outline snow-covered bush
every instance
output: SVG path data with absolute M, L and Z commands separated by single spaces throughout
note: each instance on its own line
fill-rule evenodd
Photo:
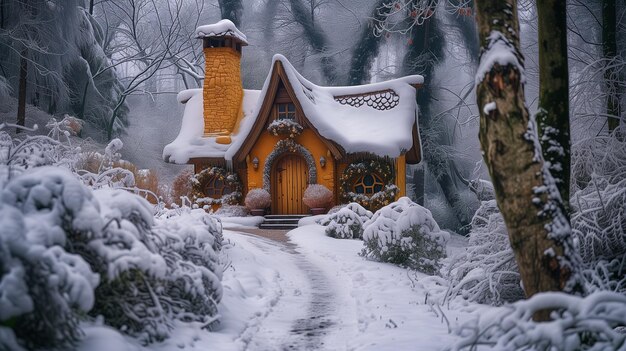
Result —
M 186 208 L 165 211 L 155 220 L 153 206 L 143 198 L 123 190 L 104 188 L 93 191 L 84 185 L 69 171 L 56 167 L 39 167 L 16 176 L 7 183 L 0 192 L 0 300 L 0 333 L 10 342 L 17 341 L 28 348 L 42 347 L 49 348 L 69 346 L 81 336 L 78 320 L 88 312 L 94 316 L 104 316 L 104 322 L 147 343 L 166 338 L 177 320 L 185 322 L 198 322 L 209 329 L 217 320 L 217 305 L 222 297 L 221 278 L 223 268 L 219 262 L 217 253 L 222 245 L 221 228 L 205 211 Z
M 310 208 L 325 208 L 329 206 L 332 201 L 333 193 L 327 188 L 323 185 L 319 184 L 310 184 L 305 191 L 302 199 L 304 204 Z
M 248 215 L 249 211 L 247 207 L 239 205 L 223 205 L 218 209 L 213 213 L 217 216 L 222 217 L 244 217 Z
M 626 140 L 620 140 L 616 135 L 587 139 L 574 147 L 576 157 L 572 168 L 576 177 L 575 184 L 578 189 L 572 196 L 570 201 L 573 211 L 571 218 L 573 234 L 577 239 L 585 266 L 584 274 L 592 289 L 601 289 L 626 292 L 626 144 Z
M 377 211 L 365 225 L 363 236 L 365 247 L 361 254 L 366 257 L 379 261 L 392 263 L 418 270 L 430 274 L 436 274 L 442 266 L 441 260 L 446 257 L 445 245 L 449 239 L 449 234 L 441 230 L 428 210 L 413 202 L 408 197 L 402 197 L 397 201 L 386 206 Z
M 492 350 L 507 351 L 531 350 L 536 351 L 576 351 L 580 350 L 599 351 L 603 350 L 626 351 L 626 334 L 617 329 L 626 326 L 626 296 L 619 293 L 600 291 L 583 298 L 558 292 L 543 293 L 537 294 L 527 300 L 521 301 L 492 310 L 460 326 L 455 332 L 461 339 L 449 348 L 453 350 L 475 350 L 482 344 Z M 546 309 L 553 310 L 550 321 L 536 322 L 531 319 L 535 313 Z
M 447 293 L 447 298 L 453 298 L 459 295 L 470 301 L 494 305 L 501 305 L 507 302 L 512 302 L 524 298 L 524 293 L 521 287 L 519 271 L 513 252 L 511 248 L 505 223 L 495 201 L 496 200 L 484 201 L 472 220 L 468 246 L 464 252 L 452 258 L 448 270 L 448 278 L 450 282 L 450 288 Z
M 262 188 L 257 188 L 249 190 L 247 194 L 244 201 L 245 205 L 248 209 L 265 209 L 271 205 L 271 196 L 268 191 Z
M 361 238 L 363 233 L 364 228 L 363 226 L 373 215 L 371 211 L 369 211 L 357 203 L 349 203 L 351 204 L 340 206 L 336 206 L 337 209 L 322 219 L 317 222 L 326 227 L 326 235 L 331 237 L 345 239 Z
M 340 239 L 346 239 L 361 238 L 363 231 L 363 222 L 357 214 L 346 207 L 344 207 L 337 212 L 326 217 L 326 219 L 320 224 L 326 226 L 325 232 L 327 236 Z
M 191 198 L 192 186 L 193 169 L 185 169 L 175 177 L 173 181 L 170 189 L 170 193 L 169 197 L 171 202 L 181 206 L 183 205 L 183 198 Z
M 102 224 L 98 216 L 98 204 L 89 191 L 68 172 L 60 168 L 42 167 L 26 172 L 10 180 L 0 192 L 0 325 L 9 326 L 13 331 L 3 330 L 2 334 L 15 336 L 23 346 L 29 349 L 40 348 L 66 348 L 78 340 L 82 334 L 78 326 L 79 316 L 91 309 L 94 303 L 94 291 L 99 279 L 82 257 L 67 252 L 62 248 L 71 245 L 70 232 L 94 233 L 100 230 Z M 0 347 L 4 343 L 9 339 L 0 341 Z
M 154 219 L 151 205 L 144 199 L 125 191 L 108 189 L 101 189 L 93 192 L 101 205 L 101 217 L 106 224 L 102 233 L 98 238 L 81 242 L 79 237 L 73 241 L 82 244 L 80 254 L 102 275 L 101 283 L 96 290 L 96 302 L 91 314 L 104 316 L 106 323 L 147 343 L 167 338 L 175 320 L 200 322 L 209 328 L 214 323 L 222 293 L 220 280 L 222 271 L 216 253 L 221 245 L 221 233 L 213 219 L 202 210 L 183 209 L 167 211 L 159 219 Z

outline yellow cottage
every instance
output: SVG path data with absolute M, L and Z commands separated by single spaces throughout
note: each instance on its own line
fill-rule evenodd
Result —
M 310 211 L 302 201 L 303 193 L 309 184 L 321 184 L 333 192 L 335 204 L 356 201 L 374 210 L 406 193 L 406 164 L 417 164 L 422 160 L 417 118 L 416 89 L 423 84 L 423 77 L 416 75 L 379 83 L 346 87 L 321 87 L 310 82 L 299 74 L 284 56 L 276 55 L 262 90 L 243 90 L 240 71 L 241 48 L 247 45 L 247 38 L 227 19 L 215 24 L 200 27 L 195 31 L 202 41 L 206 64 L 203 88 L 181 91 L 177 100 L 186 105 L 179 136 L 164 148 L 163 157 L 166 162 L 181 164 L 193 164 L 198 181 L 194 188 L 195 200 L 215 208 L 223 204 L 239 204 L 248 191 L 255 188 L 265 188 L 271 195 L 271 214 L 305 214 Z

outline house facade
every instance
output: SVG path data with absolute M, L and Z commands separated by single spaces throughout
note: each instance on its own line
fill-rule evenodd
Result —
M 203 89 L 185 90 L 178 94 L 178 101 L 186 105 L 179 136 L 164 148 L 163 157 L 166 162 L 194 165 L 196 176 L 193 195 L 196 203 L 215 206 L 240 203 L 248 191 L 255 188 L 265 188 L 271 195 L 271 214 L 305 214 L 310 211 L 301 200 L 308 184 L 321 184 L 333 192 L 335 204 L 357 201 L 370 208 L 377 208 L 406 194 L 406 164 L 416 164 L 422 160 L 417 118 L 416 91 L 423 83 L 422 76 L 410 76 L 385 82 L 349 87 L 320 87 L 308 81 L 296 71 L 286 58 L 280 55 L 275 56 L 262 90 L 244 90 L 241 83 L 240 63 L 243 47 L 247 46 L 247 38 L 227 19 L 214 24 L 199 27 L 196 32 L 202 41 L 206 64 Z

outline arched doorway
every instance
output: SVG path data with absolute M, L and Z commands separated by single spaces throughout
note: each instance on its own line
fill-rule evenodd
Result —
M 309 168 L 306 161 L 302 156 L 292 153 L 288 153 L 283 155 L 275 161 L 272 167 L 271 176 L 272 214 L 304 214 L 308 213 L 308 208 L 302 203 L 302 198 L 308 184 L 309 174 Z

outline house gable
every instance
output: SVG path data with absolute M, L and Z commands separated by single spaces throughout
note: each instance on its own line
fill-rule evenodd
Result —
M 239 149 L 234 155 L 233 160 L 236 162 L 242 162 L 250 152 L 261 134 L 265 129 L 270 120 L 275 103 L 280 102 L 293 102 L 296 109 L 296 121 L 304 127 L 312 130 L 315 134 L 328 148 L 332 155 L 336 159 L 340 159 L 344 157 L 345 153 L 341 147 L 336 143 L 321 136 L 317 130 L 305 115 L 303 108 L 295 93 L 283 66 L 279 60 L 276 60 L 272 68 L 270 79 L 267 91 L 265 95 L 260 98 L 263 99 L 254 123 L 245 141 Z M 279 89 L 284 87 L 284 90 Z

